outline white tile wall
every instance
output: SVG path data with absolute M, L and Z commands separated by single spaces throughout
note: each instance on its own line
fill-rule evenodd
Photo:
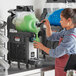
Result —
M 33 5 L 36 13 L 36 10 L 38 13 L 40 10 L 40 14 L 46 0 L 0 0 L 0 19 L 7 20 L 7 18 L 9 14 L 7 11 L 10 9 L 15 9 L 17 5 L 26 5 L 24 6 L 29 5 Z M 38 10 L 39 11 L 37 11 L 37 10 Z
M 0 19 L 8 20 L 7 19 L 7 18 L 9 14 L 7 11 L 10 9 L 15 9 L 17 5 L 28 5 L 33 4 L 33 0 L 0 0 Z
M 52 4 L 54 3 L 47 3 L 46 5 L 46 0 L 0 0 L 0 19 L 6 20 L 7 22 L 7 18 L 9 14 L 7 11 L 10 9 L 15 9 L 17 5 L 26 5 L 24 6 L 29 5 L 33 5 L 34 7 L 35 13 L 38 18 L 39 18 L 41 14 L 44 7 L 46 7 L 53 8 L 54 6 L 54 8 L 57 7 L 61 8 L 66 6 L 67 7 L 67 3 L 66 5 L 62 3 L 58 4 L 56 3 Z M 68 4 L 69 8 L 70 7 L 72 6 L 76 8 L 76 4 L 72 3 L 70 4 Z

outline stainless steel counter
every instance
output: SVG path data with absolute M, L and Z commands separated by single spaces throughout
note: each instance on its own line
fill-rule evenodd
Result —
M 41 74 L 38 76 L 42 76 L 43 72 L 47 71 L 52 70 L 54 69 L 54 65 L 49 65 L 45 66 L 35 67 L 34 65 L 29 67 L 29 69 L 26 69 L 26 68 L 25 64 L 21 64 L 21 69 L 19 69 L 17 68 L 17 64 L 12 63 L 14 64 L 9 68 L 8 73 L 9 75 L 7 76 L 27 76 L 28 74 L 28 76 L 35 74 L 39 74 L 37 73 Z M 35 76 L 36 75 L 34 75 L 34 76 Z
M 30 70 L 20 71 L 16 73 L 10 74 L 7 76 L 28 76 L 36 74 L 39 74 L 40 72 L 41 76 L 43 76 L 43 73 L 50 70 L 53 70 L 55 68 L 53 66 L 49 66 L 47 67 L 40 68 L 32 69 L 31 70 L 29 69 Z

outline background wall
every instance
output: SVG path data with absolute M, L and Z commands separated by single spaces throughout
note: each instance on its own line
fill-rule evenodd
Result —
M 5 20 L 6 22 L 8 15 L 10 15 L 7 11 L 10 9 L 15 9 L 17 5 L 23 5 L 21 6 L 25 5 L 23 6 L 29 5 L 33 5 L 34 7 L 35 13 L 37 13 L 36 16 L 38 14 L 37 18 L 38 16 L 39 18 L 41 11 L 42 13 L 42 10 L 44 3 L 46 0 L 0 0 L 0 19 Z
M 42 12 L 44 7 L 53 8 L 53 7 L 56 8 L 60 8 L 67 7 L 67 5 L 70 7 L 75 7 L 76 9 L 76 4 L 72 3 L 71 4 L 59 3 L 60 4 L 56 3 L 52 4 L 54 3 L 46 3 L 46 0 L 0 0 L 0 19 L 3 20 L 7 21 L 7 17 L 10 15 L 7 11 L 10 9 L 15 9 L 17 5 L 23 5 L 21 6 L 25 5 L 23 6 L 29 5 L 33 5 L 35 13 L 37 18 L 40 18 L 40 16 Z

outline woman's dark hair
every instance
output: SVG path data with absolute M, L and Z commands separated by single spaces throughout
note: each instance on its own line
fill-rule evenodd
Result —
M 62 16 L 66 19 L 71 18 L 73 23 L 76 24 L 76 9 L 69 8 L 65 8 L 61 13 Z

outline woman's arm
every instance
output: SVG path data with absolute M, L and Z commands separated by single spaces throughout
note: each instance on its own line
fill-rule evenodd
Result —
M 49 21 L 46 19 L 45 19 L 42 21 L 40 22 L 46 21 L 44 23 L 46 27 L 46 36 L 48 40 L 55 41 L 59 41 L 60 37 L 63 37 L 64 33 L 64 30 L 63 30 L 60 32 L 52 32 L 52 31 Z
M 46 19 L 45 19 L 41 22 L 45 21 L 45 23 L 44 23 L 46 27 L 46 36 L 49 37 L 52 35 L 52 32 L 50 24 L 48 20 Z
M 48 54 L 49 54 L 49 56 L 56 58 L 60 57 L 66 54 L 72 54 L 76 53 L 76 49 L 75 45 L 76 43 L 74 39 L 73 40 L 72 36 L 66 36 L 60 44 L 60 45 L 55 48 L 56 49 L 51 49 L 46 47 L 41 43 L 34 41 L 34 47 L 37 48 L 41 49 L 42 50 Z

